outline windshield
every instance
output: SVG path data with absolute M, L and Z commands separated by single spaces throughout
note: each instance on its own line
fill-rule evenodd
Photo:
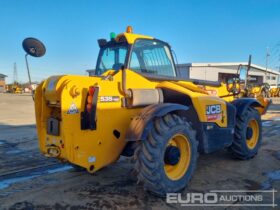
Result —
M 132 51 L 129 68 L 132 70 L 143 73 L 147 73 L 157 75 L 172 76 L 176 76 L 175 73 L 175 69 L 172 58 L 169 46 L 165 43 L 160 41 L 155 40 L 151 40 L 141 39 L 142 40 L 137 40 L 134 45 Z
M 122 68 L 123 65 L 124 67 L 127 50 L 127 46 L 125 45 L 121 45 L 117 44 L 113 46 L 105 46 L 105 47 L 100 49 L 100 53 L 98 63 L 97 62 L 96 74 L 99 75 L 103 74 L 105 71 L 110 70 L 118 70 Z

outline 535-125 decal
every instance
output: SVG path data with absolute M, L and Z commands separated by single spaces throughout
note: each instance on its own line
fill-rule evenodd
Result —
M 121 99 L 120 98 L 119 96 L 100 96 L 100 102 L 117 102 Z

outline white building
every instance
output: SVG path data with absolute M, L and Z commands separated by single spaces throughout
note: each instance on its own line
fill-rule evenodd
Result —
M 236 77 L 237 71 L 240 64 L 247 69 L 248 63 L 197 63 L 177 64 L 177 70 L 178 76 L 183 78 L 198 79 L 214 81 L 225 81 L 229 78 Z M 257 65 L 251 63 L 251 68 L 249 72 L 249 76 L 250 82 L 258 84 L 266 82 L 272 85 L 278 85 L 278 80 L 280 73 L 276 71 Z
M 237 71 L 240 64 L 246 68 L 249 64 L 244 62 L 242 63 L 194 63 L 178 64 L 176 65 L 178 77 L 182 78 L 191 79 L 197 79 L 215 81 L 227 81 L 227 79 L 237 76 Z M 255 64 L 251 64 L 251 68 L 249 72 L 249 78 L 251 83 L 260 84 L 266 82 L 272 86 L 277 85 L 280 78 L 280 73 L 276 71 L 269 69 L 266 70 L 266 68 Z M 89 76 L 93 76 L 95 72 L 94 68 L 93 69 L 86 70 L 89 74 Z

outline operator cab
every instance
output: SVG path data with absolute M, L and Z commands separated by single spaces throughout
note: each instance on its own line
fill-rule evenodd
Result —
M 170 45 L 163 41 L 151 37 L 132 33 L 132 29 L 129 25 L 126 32 L 116 36 L 114 32 L 110 34 L 110 42 L 105 39 L 99 39 L 98 42 L 100 49 L 95 72 L 95 75 L 101 75 L 110 70 L 117 72 L 124 69 L 128 69 L 140 74 L 149 79 L 158 81 L 160 80 L 167 81 L 185 81 L 192 82 L 196 85 L 204 85 L 220 87 L 222 83 L 212 81 L 192 79 L 180 78 L 177 76 L 176 69 Z
M 139 35 L 131 34 L 132 30 L 128 31 L 127 29 L 127 33 L 121 34 L 116 38 L 114 37 L 114 33 L 111 33 L 111 39 L 108 43 L 105 39 L 99 40 L 100 51 L 99 54 L 96 67 L 96 75 L 101 75 L 105 72 L 109 70 L 113 70 L 118 71 L 122 69 L 129 69 L 138 73 L 146 75 L 157 76 L 163 76 L 176 77 L 176 72 L 174 63 L 170 47 L 167 43 L 150 37 L 146 38 L 143 38 Z M 134 39 L 133 41 L 129 40 L 128 39 L 131 35 Z

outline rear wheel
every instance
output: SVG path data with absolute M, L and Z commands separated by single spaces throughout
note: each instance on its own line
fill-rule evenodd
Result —
M 152 127 L 148 135 L 147 139 L 143 140 L 141 146 L 136 154 L 136 160 L 135 169 L 137 172 L 138 179 L 144 184 L 145 189 L 160 196 L 164 196 L 170 192 L 177 192 L 185 188 L 187 184 L 190 180 L 195 168 L 198 154 L 197 151 L 197 142 L 195 139 L 195 133 L 188 122 L 182 120 L 179 116 L 168 114 L 166 116 L 155 119 Z
M 263 90 L 263 96 L 266 98 L 270 98 L 270 92 L 269 91 Z
M 267 96 L 267 95 L 265 91 L 266 90 L 262 90 L 261 94 L 265 99 Z
M 267 98 L 271 98 L 271 94 L 269 90 L 267 93 Z
M 237 120 L 235 129 L 234 138 L 232 145 L 229 148 L 234 157 L 241 159 L 249 159 L 255 156 L 256 155 L 261 144 L 262 136 L 262 127 L 261 120 L 259 112 L 255 109 L 251 107 L 247 107 L 249 108 L 242 114 L 237 113 Z

